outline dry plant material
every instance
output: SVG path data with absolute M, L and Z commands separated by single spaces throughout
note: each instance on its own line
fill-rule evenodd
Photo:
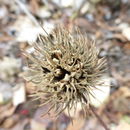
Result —
M 30 81 L 36 85 L 36 90 L 32 96 L 36 99 L 41 101 L 40 107 L 46 104 L 50 104 L 50 107 L 47 112 L 48 113 L 53 109 L 57 117 L 63 110 L 67 109 L 69 114 L 69 110 L 73 107 L 76 109 L 77 103 L 80 102 L 83 110 L 85 111 L 85 107 L 90 105 L 90 101 L 89 96 L 93 95 L 91 90 L 96 89 L 96 85 L 102 85 L 101 78 L 105 70 L 106 62 L 105 58 L 98 58 L 98 52 L 94 42 L 85 37 L 76 28 L 76 33 L 70 33 L 66 28 L 62 27 L 58 27 L 53 31 L 51 35 L 46 36 L 39 35 L 37 42 L 33 44 L 34 52 L 32 53 L 24 53 L 29 59 L 29 66 L 28 71 L 25 72 L 24 78 L 28 81 Z

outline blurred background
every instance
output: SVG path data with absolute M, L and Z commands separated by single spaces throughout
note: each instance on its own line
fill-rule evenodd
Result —
M 37 102 L 31 102 L 27 96 L 35 89 L 33 84 L 25 82 L 25 81 L 21 76 L 25 68 L 26 62 L 25 58 L 22 54 L 22 51 L 28 49 L 36 40 L 38 34 L 46 34 L 40 26 L 40 25 L 49 33 L 58 25 L 63 25 L 67 28 L 74 26 L 78 26 L 83 34 L 87 33 L 87 35 L 96 41 L 96 45 L 100 52 L 99 57 L 105 56 L 108 63 L 108 75 L 109 89 L 105 89 L 103 94 L 96 92 L 100 100 L 105 100 L 105 102 L 98 104 L 94 103 L 93 105 L 95 110 L 106 124 L 111 130 L 130 130 L 130 0 L 0 0 L 0 130 L 104 130 L 101 124 L 91 112 L 89 112 L 87 117 L 83 118 L 82 110 L 76 114 L 72 114 L 72 117 L 70 118 L 65 112 L 61 114 L 57 120 L 52 119 L 47 115 L 41 118 L 41 114 L 45 112 L 48 108 L 48 106 L 40 108 L 36 108 Z M 73 125 L 71 119 L 73 117 Z

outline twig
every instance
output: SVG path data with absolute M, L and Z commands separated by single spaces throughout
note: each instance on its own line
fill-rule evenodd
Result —
M 29 11 L 25 5 L 19 0 L 14 0 L 18 5 L 24 12 L 34 23 L 36 26 L 39 26 L 39 24 L 37 20 L 35 18 Z
M 110 130 L 106 125 L 104 122 L 96 112 L 92 106 L 90 104 L 89 107 L 92 112 L 101 124 L 104 128 L 106 130 Z M 83 96 L 84 101 L 87 103 L 87 99 Z
M 25 5 L 19 0 L 15 0 L 15 1 L 18 5 L 24 12 L 31 20 L 36 26 L 41 27 L 46 34 L 49 35 L 47 32 L 42 26 L 30 12 L 27 8 L 26 5 Z
M 89 107 L 90 109 L 99 121 L 104 128 L 106 130 L 110 130 L 106 125 L 104 122 L 96 112 L 92 106 L 90 105 Z

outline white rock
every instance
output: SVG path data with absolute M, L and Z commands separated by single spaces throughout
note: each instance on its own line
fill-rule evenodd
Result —
M 4 101 L 2 93 L 0 93 L 0 104 L 3 104 Z
M 17 59 L 9 57 L 4 57 L 3 60 L 0 60 L 0 70 L 1 74 L 0 75 L 1 79 L 5 80 L 6 81 L 7 80 L 8 81 L 14 74 L 19 72 L 20 70 L 21 64 L 21 60 L 19 59 Z
M 0 6 L 0 19 L 4 18 L 7 14 L 8 13 L 7 10 L 3 5 L 1 8 Z
M 130 27 L 123 29 L 122 33 L 130 42 Z
M 41 34 L 46 35 L 45 31 L 42 29 L 42 26 L 41 28 L 39 23 L 39 27 L 33 24 L 31 20 L 27 17 L 23 16 L 25 17 L 20 17 L 16 22 L 13 27 L 13 29 L 15 29 L 18 33 L 18 35 L 16 39 L 18 42 L 29 42 L 31 44 L 36 41 L 38 35 Z M 54 29 L 54 24 L 48 22 L 44 22 L 43 28 L 47 31 L 46 32 L 50 33 L 50 30 L 51 32 L 53 27 Z
M 26 28 L 22 30 L 17 38 L 17 39 L 19 42 L 23 42 L 27 41 L 28 42 L 32 42 L 36 41 L 36 39 L 40 31 L 40 29 L 38 28 L 33 27 L 31 28 Z
M 84 0 L 54 0 L 52 1 L 60 7 L 66 8 L 67 7 L 73 7 L 74 11 L 75 10 L 79 9 Z
M 130 39 L 130 25 L 127 23 L 122 23 L 118 25 L 118 29 L 122 32 L 123 36 L 125 36 L 129 41 Z
M 17 106 L 22 103 L 26 101 L 26 96 L 25 87 L 23 83 L 19 83 L 21 84 L 17 84 L 14 88 L 13 93 L 13 105 L 16 106 Z
M 42 7 L 38 9 L 40 10 L 37 11 L 37 15 L 42 18 L 49 18 L 51 16 L 51 12 L 47 11 L 49 10 L 44 7 Z
M 74 0 L 53 0 L 54 3 L 61 7 L 66 7 L 73 6 L 73 4 Z
M 97 89 L 93 88 L 95 89 L 92 89 L 91 93 L 95 96 L 94 97 L 90 95 L 90 104 L 96 107 L 98 107 L 102 105 L 108 98 L 110 94 L 110 78 L 109 77 L 105 77 L 103 80 L 104 84 L 102 87 L 102 85 L 100 86 L 96 86 Z
M 121 30 L 123 30 L 129 27 L 129 24 L 127 23 L 122 23 L 118 25 L 118 28 Z
M 115 19 L 115 21 L 116 24 L 121 24 L 122 22 L 123 21 L 119 18 Z

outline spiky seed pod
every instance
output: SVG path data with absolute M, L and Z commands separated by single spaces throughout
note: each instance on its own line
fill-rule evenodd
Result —
M 59 115 L 63 110 L 68 109 L 68 111 L 74 106 L 76 110 L 77 102 L 80 102 L 83 109 L 90 102 L 89 98 L 92 94 L 92 90 L 101 83 L 100 80 L 105 69 L 106 61 L 102 58 L 98 58 L 98 52 L 93 41 L 89 40 L 76 30 L 76 34 L 70 33 L 67 29 L 59 27 L 52 32 L 52 34 L 46 37 L 41 35 L 38 37 L 38 41 L 33 45 L 34 49 L 34 53 L 26 53 L 26 55 L 30 60 L 28 71 L 25 73 L 24 78 L 28 81 L 30 81 L 36 85 L 36 90 L 33 96 L 37 99 L 41 101 L 40 107 L 41 106 L 46 104 L 50 104 L 50 108 L 49 108 L 48 112 L 52 109 L 54 110 L 56 115 Z

